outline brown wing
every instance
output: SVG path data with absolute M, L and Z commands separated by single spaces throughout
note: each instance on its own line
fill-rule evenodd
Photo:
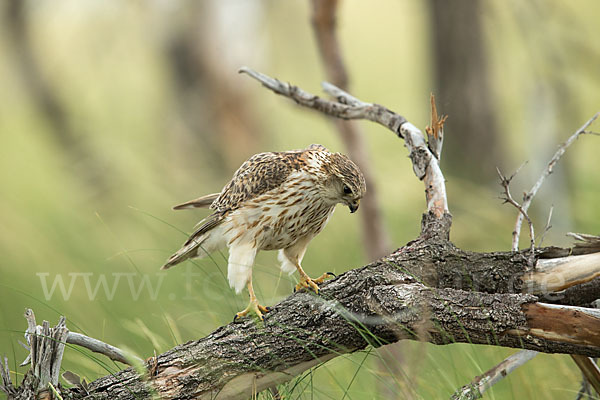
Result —
M 224 188 L 217 199 L 212 203 L 211 208 L 216 210 L 216 212 L 224 212 L 238 208 L 241 204 L 281 185 L 292 172 L 301 168 L 307 164 L 304 158 L 305 151 L 274 152 L 262 153 L 253 156 L 245 162 L 242 165 L 235 173 L 232 179 Z
M 177 205 L 173 207 L 173 210 L 189 209 L 198 208 L 209 208 L 212 203 L 217 199 L 220 193 L 214 193 L 212 194 L 206 195 L 193 200 L 188 201 Z
M 241 204 L 281 185 L 291 173 L 304 167 L 307 163 L 305 156 L 307 152 L 316 151 L 328 151 L 322 145 L 311 145 L 307 149 L 295 151 L 261 153 L 253 156 L 241 165 L 234 175 L 231 181 L 225 186 L 220 194 L 211 194 L 173 207 L 177 209 L 200 207 L 205 207 L 211 200 L 210 207 L 216 211 L 204 220 L 199 223 L 198 227 L 184 244 L 182 248 L 169 258 L 162 269 L 166 269 L 196 255 L 202 240 L 202 236 L 223 222 L 228 211 L 238 208 Z

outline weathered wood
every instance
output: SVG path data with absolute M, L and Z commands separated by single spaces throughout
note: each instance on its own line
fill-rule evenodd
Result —
M 43 321 L 42 326 L 36 325 L 35 316 L 32 310 L 26 309 L 25 316 L 28 322 L 28 328 L 26 332 L 26 338 L 30 349 L 30 353 L 25 362 L 31 362 L 31 367 L 25 376 L 19 388 L 14 388 L 11 383 L 7 360 L 4 366 L 0 365 L 0 374 L 3 382 L 0 386 L 7 395 L 9 400 L 50 399 L 49 384 L 57 388 L 59 379 L 60 369 L 66 341 L 69 332 L 66 326 L 66 319 L 62 316 L 57 325 L 52 329 L 47 321 Z
M 275 306 L 262 323 L 247 320 L 221 327 L 207 337 L 181 345 L 147 362 L 148 374 L 141 376 L 132 368 L 95 380 L 86 389 L 62 389 L 64 399 L 147 399 L 156 395 L 166 398 L 246 398 L 254 393 L 290 379 L 304 370 L 339 355 L 404 339 L 422 340 L 437 344 L 470 343 L 522 348 L 551 353 L 555 352 L 600 357 L 600 314 L 594 309 L 540 303 L 535 295 L 548 295 L 548 287 L 537 283 L 534 266 L 523 252 L 473 253 L 456 248 L 449 240 L 451 217 L 448 211 L 444 180 L 436 154 L 432 153 L 421 132 L 401 116 L 380 105 L 365 103 L 330 85 L 325 88 L 338 101 L 329 101 L 254 71 L 242 69 L 275 92 L 291 98 L 300 104 L 342 119 L 368 119 L 383 125 L 405 140 L 415 173 L 426 185 L 427 212 L 423 217 L 421 236 L 391 254 L 363 267 L 351 270 L 322 285 L 319 296 L 302 291 L 292 295 Z M 52 368 L 41 370 L 35 366 L 61 354 L 61 348 L 47 354 L 32 344 L 32 367 L 20 388 L 15 389 L 5 381 L 8 371 L 2 371 L 3 384 L 15 399 L 39 390 L 40 374 L 53 383 L 56 378 Z M 550 291 L 594 283 L 600 269 L 591 254 L 584 263 L 568 265 L 581 271 L 564 286 L 551 286 Z M 568 250 L 538 249 L 532 255 L 536 259 L 570 255 Z M 32 343 L 43 333 L 48 337 L 49 329 L 46 323 L 42 331 L 33 323 Z M 539 273 L 564 274 L 564 269 L 548 267 Z M 577 254 L 590 254 L 598 251 L 592 245 Z
M 578 355 L 570 355 L 576 364 L 582 372 L 585 378 L 592 386 L 595 389 L 596 393 L 600 393 L 600 369 L 593 359 L 584 356 Z
M 543 296 L 545 302 L 568 305 L 575 305 L 589 307 L 593 307 L 592 303 L 600 297 L 600 277 L 599 277 L 580 284 L 575 285 L 564 290 L 556 292 L 548 293 Z
M 482 398 L 484 392 L 496 383 L 501 380 L 517 368 L 533 358 L 539 353 L 535 351 L 527 350 L 523 350 L 508 357 L 500 363 L 474 379 L 467 385 L 460 388 L 452 395 L 451 400 L 473 400 Z
M 144 361 L 133 355 L 126 354 L 120 349 L 94 338 L 92 338 L 82 334 L 73 332 L 69 332 L 66 342 L 72 344 L 86 348 L 94 352 L 105 355 L 112 360 L 120 362 L 129 365 L 133 365 L 132 360 L 140 364 Z
M 254 390 L 258 391 L 290 379 L 302 371 L 338 355 L 363 349 L 369 345 L 378 346 L 404 339 L 422 340 L 441 345 L 462 342 L 497 345 L 542 351 L 600 356 L 600 314 L 595 310 L 578 307 L 560 307 L 536 302 L 536 297 L 521 292 L 527 287 L 522 281 L 529 271 L 525 254 L 509 252 L 476 253 L 460 250 L 447 240 L 451 219 L 449 215 L 439 219 L 431 212 L 424 215 L 420 237 L 386 257 L 363 267 L 349 271 L 322 285 L 319 296 L 302 291 L 294 294 L 274 307 L 263 324 L 248 320 L 222 327 L 205 338 L 178 346 L 148 363 L 148 369 L 155 375 L 142 378 L 131 368 L 93 382 L 89 386 L 89 396 L 79 389 L 63 390 L 66 399 L 120 399 L 149 398 L 154 391 L 165 397 L 197 397 L 246 398 Z
M 553 292 L 563 290 L 573 286 L 587 282 L 597 277 L 600 277 L 600 253 L 589 254 L 572 256 L 549 259 L 542 259 L 538 261 L 535 270 L 528 272 L 524 278 L 527 281 L 531 281 L 532 285 L 531 289 L 535 292 Z
M 147 398 L 153 390 L 165 397 L 230 398 L 247 398 L 254 391 L 259 391 L 290 379 L 301 371 L 336 356 L 362 349 L 369 345 L 378 346 L 404 339 L 422 340 L 437 344 L 462 343 L 490 344 L 548 352 L 572 353 L 593 356 L 600 356 L 600 337 L 589 332 L 600 332 L 600 322 L 594 310 L 572 307 L 558 307 L 537 303 L 534 296 L 520 293 L 504 279 L 489 278 L 483 271 L 516 260 L 522 274 L 528 266 L 523 255 L 508 253 L 482 254 L 463 252 L 442 239 L 426 240 L 420 238 L 379 261 L 345 273 L 323 285 L 319 296 L 305 292 L 296 293 L 275 306 L 265 319 L 264 325 L 250 319 L 222 327 L 203 339 L 186 343 L 157 357 L 154 376 L 140 379 L 132 368 L 89 384 L 90 396 L 73 390 L 70 395 L 75 399 L 122 399 Z M 445 279 L 452 266 L 456 267 L 463 280 Z M 470 291 L 468 281 L 483 281 L 476 292 Z M 423 284 L 424 277 L 437 284 L 447 283 L 458 288 Z M 556 329 L 547 321 L 560 321 Z M 488 294 L 480 288 L 490 289 Z M 436 275 L 444 278 L 433 280 Z

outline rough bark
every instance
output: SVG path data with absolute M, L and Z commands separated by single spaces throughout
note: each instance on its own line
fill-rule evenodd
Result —
M 518 293 L 522 286 L 520 279 L 529 268 L 523 255 L 510 253 L 469 253 L 456 248 L 446 238 L 450 217 L 440 221 L 431 213 L 424 216 L 424 232 L 418 239 L 397 250 L 389 256 L 363 267 L 351 270 L 322 285 L 319 296 L 303 291 L 296 293 L 276 305 L 266 317 L 264 324 L 248 319 L 221 327 L 205 338 L 183 344 L 148 362 L 149 376 L 141 377 L 131 368 L 90 383 L 87 394 L 80 389 L 63 390 L 64 398 L 81 399 L 124 399 L 149 398 L 153 392 L 167 398 L 246 398 L 253 393 L 286 381 L 302 371 L 339 355 L 363 349 L 369 345 L 376 347 L 403 339 L 422 340 L 437 344 L 464 343 L 489 344 L 548 352 L 600 356 L 600 311 L 578 307 L 568 307 L 539 303 L 534 295 Z M 478 282 L 477 291 L 472 291 L 469 282 Z
M 383 125 L 405 140 L 417 177 L 425 182 L 428 213 L 424 214 L 421 236 L 376 262 L 347 272 L 322 285 L 319 296 L 303 291 L 296 293 L 279 303 L 267 314 L 264 325 L 248 319 L 219 328 L 207 337 L 181 345 L 147 362 L 147 375 L 141 376 L 131 368 L 92 382 L 87 389 L 63 389 L 64 399 L 121 399 L 150 398 L 156 394 L 165 398 L 246 398 L 256 392 L 286 381 L 305 370 L 341 354 L 357 351 L 371 345 L 375 347 L 405 339 L 422 340 L 436 344 L 463 343 L 485 344 L 596 357 L 600 355 L 600 311 L 590 308 L 542 303 L 534 295 L 545 295 L 547 287 L 554 290 L 555 285 L 543 286 L 536 281 L 537 271 L 555 278 L 569 264 L 569 273 L 578 278 L 569 280 L 565 290 L 594 281 L 599 270 L 595 245 L 580 247 L 577 256 L 570 256 L 567 249 L 536 249 L 534 263 L 529 263 L 525 252 L 473 253 L 456 248 L 449 240 L 451 217 L 448 211 L 444 180 L 439 165 L 440 136 L 433 135 L 427 144 L 420 131 L 401 116 L 381 106 L 365 103 L 334 87 L 326 88 L 338 101 L 328 101 L 259 73 L 247 69 L 243 70 L 276 92 L 291 98 L 300 104 L 340 118 L 364 118 Z M 8 387 L 13 399 L 24 399 L 21 395 L 27 388 L 14 390 L 6 378 L 9 373 L 0 366 L 4 387 Z M 552 254 L 563 258 L 557 262 L 540 261 L 540 271 L 532 269 L 540 259 L 552 258 Z

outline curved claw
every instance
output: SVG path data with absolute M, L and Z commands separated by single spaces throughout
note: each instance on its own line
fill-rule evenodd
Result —
M 303 279 L 295 286 L 294 291 L 295 292 L 302 289 L 306 288 L 311 289 L 317 294 L 319 293 L 319 288 L 315 281 L 308 277 L 305 279 Z
M 251 300 L 247 307 L 242 311 L 236 313 L 233 319 L 233 322 L 237 322 L 241 318 L 252 312 L 257 315 L 258 318 L 262 321 L 264 321 L 263 313 L 268 313 L 272 308 L 260 305 L 256 299 Z
M 328 278 L 332 276 L 337 277 L 333 272 L 327 272 L 323 274 L 318 278 L 312 280 L 309 276 L 304 276 L 299 283 L 295 286 L 294 291 L 295 292 L 304 288 L 308 288 L 314 290 L 315 294 L 319 294 L 319 288 L 318 284 L 322 283 Z

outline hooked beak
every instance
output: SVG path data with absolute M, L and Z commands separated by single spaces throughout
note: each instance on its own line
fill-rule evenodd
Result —
M 349 208 L 351 213 L 357 212 L 356 211 L 359 207 L 360 199 L 348 205 Z

